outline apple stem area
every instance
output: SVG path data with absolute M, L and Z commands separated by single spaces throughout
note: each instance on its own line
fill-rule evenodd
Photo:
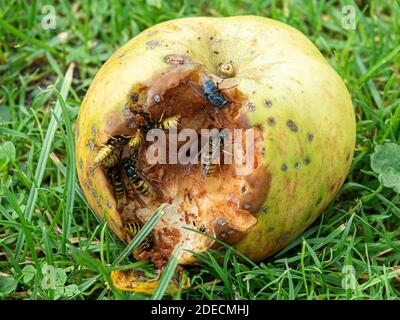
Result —
M 125 191 L 124 197 L 118 197 L 117 201 L 126 241 L 130 241 L 135 234 L 131 229 L 124 227 L 136 222 L 145 223 L 163 202 L 171 205 L 151 234 L 151 246 L 134 255 L 139 259 L 151 259 L 157 267 L 162 267 L 177 244 L 190 251 L 202 252 L 209 248 L 224 248 L 206 235 L 217 238 L 229 244 L 236 244 L 257 221 L 255 214 L 262 204 L 259 200 L 265 196 L 258 193 L 260 183 L 268 184 L 268 181 L 259 181 L 257 174 L 262 164 L 262 148 L 263 144 L 262 131 L 255 127 L 254 147 L 254 169 L 247 175 L 237 175 L 237 163 L 227 164 L 223 162 L 224 156 L 220 156 L 220 163 L 207 166 L 199 162 L 195 163 L 149 163 L 147 153 L 152 143 L 145 139 L 136 149 L 127 144 L 123 146 L 120 160 L 124 164 L 135 152 L 137 161 L 133 164 L 139 176 L 135 181 L 131 173 L 121 168 L 121 174 Z M 127 97 L 127 107 L 135 121 L 135 126 L 128 134 L 116 128 L 112 135 L 134 136 L 138 131 L 146 134 L 165 119 L 179 119 L 177 128 L 170 130 L 167 125 L 163 126 L 159 125 L 166 133 L 167 141 L 167 155 L 169 154 L 170 140 L 184 129 L 193 129 L 199 136 L 202 129 L 245 129 L 243 110 L 247 100 L 234 84 L 225 85 L 223 80 L 218 83 L 217 77 L 202 72 L 197 68 L 175 68 L 168 72 L 157 76 L 145 83 L 133 86 Z M 217 107 L 204 94 L 207 79 L 216 84 L 218 91 L 227 102 L 223 107 Z M 192 254 L 183 249 L 183 254 L 188 262 L 192 260 Z M 177 141 L 177 150 L 189 141 Z M 110 187 L 116 195 L 115 185 L 110 182 Z M 148 193 L 144 192 L 144 185 L 148 185 Z M 188 229 L 198 230 L 200 234 Z M 233 152 L 237 146 L 233 143 Z

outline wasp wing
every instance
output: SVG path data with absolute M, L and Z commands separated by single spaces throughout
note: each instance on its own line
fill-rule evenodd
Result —
M 130 184 L 131 188 L 136 199 L 142 208 L 146 207 L 146 205 L 142 198 L 141 198 L 139 194 L 132 185 L 133 184 Z
M 207 176 L 210 169 L 213 164 L 214 159 L 220 154 L 221 142 L 221 138 L 219 134 L 217 134 L 211 138 L 211 149 L 212 147 L 211 153 L 211 157 L 207 160 L 210 160 L 203 166 L 202 175 L 203 177 Z M 208 143 L 205 147 L 207 148 L 207 152 L 209 152 L 210 145 Z M 202 152 L 204 148 L 203 146 L 202 150 Z
M 207 100 L 206 96 L 204 94 L 204 90 L 202 86 L 194 82 L 190 81 L 188 83 L 192 90 L 198 95 L 202 98 L 206 100 Z
M 145 182 L 149 184 L 151 188 L 156 191 L 157 194 L 162 198 L 164 198 L 164 195 L 160 188 L 152 181 L 147 177 L 137 168 L 135 168 L 136 172 L 140 178 L 144 180 Z

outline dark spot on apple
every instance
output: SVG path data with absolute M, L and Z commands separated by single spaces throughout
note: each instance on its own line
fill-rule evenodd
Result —
M 275 231 L 274 230 L 275 228 L 271 226 L 272 227 L 268 227 L 266 231 L 269 232 Z
M 273 117 L 269 117 L 267 120 L 268 125 L 272 126 L 270 127 L 275 126 L 276 122 L 274 118 Z
M 94 176 L 94 168 L 93 167 L 89 167 L 89 172 L 90 176 Z
M 100 201 L 98 200 L 96 200 L 96 203 L 98 207 L 102 209 L 103 208 Z
M 307 133 L 307 140 L 311 142 L 312 140 L 313 142 L 314 136 L 312 133 Z
M 268 108 L 272 107 L 272 103 L 273 104 L 271 100 L 269 99 L 265 99 L 264 102 L 264 106 Z
M 224 233 L 220 233 L 220 237 L 222 238 L 226 238 L 226 234 Z
M 93 124 L 91 128 L 91 134 L 94 136 L 96 136 L 97 132 L 97 129 L 95 124 Z
M 288 240 L 290 236 L 290 234 L 285 232 L 286 233 L 282 233 L 282 235 L 278 238 L 278 242 L 280 243 L 284 242 Z
M 283 171 L 287 171 L 288 167 L 289 166 L 285 163 L 283 163 L 281 167 L 282 172 Z
M 255 104 L 251 102 L 247 102 L 246 107 L 246 109 L 250 112 L 254 111 L 256 109 L 256 105 Z
M 346 161 L 349 161 L 350 157 L 350 153 L 349 152 L 346 156 Z
M 310 163 L 311 161 L 309 157 L 304 158 L 304 162 L 303 160 L 304 164 L 305 165 L 311 164 Z
M 320 205 L 322 201 L 322 197 L 319 197 L 316 203 L 316 206 L 319 206 Z
M 95 150 L 95 145 L 93 140 L 91 138 L 88 142 L 89 148 L 92 152 L 93 151 Z
M 297 126 L 293 120 L 288 120 L 287 123 L 287 125 L 292 132 L 296 132 L 298 131 L 298 127 Z
M 231 230 L 227 230 L 229 231 L 227 232 L 229 236 L 231 236 L 235 234 L 236 233 L 234 229 L 229 229 Z
M 268 209 L 267 207 L 262 207 L 261 211 L 264 213 L 267 213 Z
M 261 153 L 264 157 L 265 153 L 265 147 L 263 147 L 261 151 Z
M 245 185 L 243 185 L 241 189 L 241 192 L 244 193 L 245 193 L 247 189 Z
M 79 163 L 80 170 L 83 170 L 83 161 L 81 157 Z
M 203 224 L 199 229 L 200 232 L 205 232 L 206 230 L 206 228 Z
M 298 169 L 301 167 L 301 166 L 300 162 L 296 162 L 295 164 L 295 168 Z
M 112 206 L 111 202 L 107 201 L 106 202 L 106 206 L 110 208 L 112 208 Z

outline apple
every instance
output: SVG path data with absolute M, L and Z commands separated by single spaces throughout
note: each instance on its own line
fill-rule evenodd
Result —
M 223 18 L 198 17 L 173 20 L 158 24 L 142 32 L 114 53 L 97 73 L 81 105 L 77 126 L 76 158 L 79 181 L 91 207 L 100 218 L 106 217 L 110 227 L 118 237 L 127 242 L 132 238 L 126 227 L 132 221 L 146 222 L 163 202 L 169 203 L 165 214 L 152 231 L 152 245 L 136 255 L 137 259 L 150 259 L 161 268 L 177 244 L 183 248 L 179 264 L 192 264 L 197 261 L 192 253 L 222 247 L 211 236 L 233 246 L 254 261 L 259 261 L 275 253 L 300 235 L 315 220 L 334 197 L 345 180 L 352 160 L 355 143 L 355 118 L 351 98 L 343 81 L 318 50 L 301 32 L 280 22 L 258 16 L 239 16 Z M 179 119 L 175 137 L 185 128 L 200 135 L 201 129 L 222 128 L 242 130 L 242 140 L 245 132 L 252 132 L 252 140 L 244 145 L 252 148 L 252 167 L 243 174 L 243 163 L 221 163 L 213 168 L 213 174 L 207 175 L 204 164 L 162 163 L 149 163 L 148 152 L 152 144 L 147 137 L 139 148 L 131 148 L 127 142 L 139 132 L 148 133 L 144 128 L 146 122 L 162 129 L 169 129 L 169 122 L 162 128 L 160 124 L 164 119 Z M 124 195 L 117 200 L 114 184 L 109 177 L 109 168 L 96 164 L 96 156 L 118 146 L 118 156 L 114 168 L 121 176 Z M 128 173 L 121 164 L 126 159 L 130 159 L 133 150 L 136 154 L 135 168 L 157 187 L 150 187 L 147 196 L 139 193 L 140 201 Z M 168 141 L 173 141 L 173 130 L 162 130 L 171 134 Z M 186 143 L 178 140 L 178 149 Z M 196 229 L 205 234 L 193 232 L 187 229 Z M 120 144 L 115 137 L 119 137 L 124 141 Z M 238 147 L 233 143 L 233 154 Z

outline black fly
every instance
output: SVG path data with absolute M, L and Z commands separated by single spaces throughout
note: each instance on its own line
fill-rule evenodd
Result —
M 222 91 L 214 81 L 210 79 L 206 80 L 205 80 L 202 87 L 198 88 L 199 86 L 196 84 L 189 82 L 189 84 L 194 91 L 200 96 L 205 99 L 210 103 L 217 108 L 221 109 L 225 107 L 231 101 L 228 101 L 222 92 Z

